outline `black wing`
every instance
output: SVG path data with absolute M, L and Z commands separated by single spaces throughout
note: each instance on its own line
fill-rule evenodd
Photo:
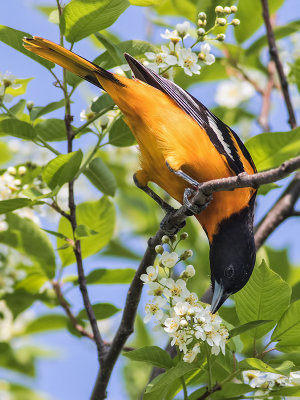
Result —
M 167 79 L 160 76 L 150 69 L 144 66 L 133 57 L 126 53 L 125 57 L 136 78 L 160 90 L 170 96 L 177 104 L 181 108 L 199 124 L 207 133 L 211 141 L 221 155 L 225 156 L 231 169 L 237 174 L 245 171 L 244 167 L 233 141 L 229 132 L 231 132 L 235 138 L 242 153 L 252 166 L 255 172 L 256 168 L 249 153 L 237 134 L 212 113 L 200 102 L 194 97 L 186 91 L 174 83 Z

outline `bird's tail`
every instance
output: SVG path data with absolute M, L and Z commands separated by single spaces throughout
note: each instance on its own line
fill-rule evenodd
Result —
M 35 36 L 32 38 L 24 38 L 24 47 L 28 50 L 42 57 L 59 65 L 84 79 L 101 88 L 103 88 L 100 82 L 104 79 L 112 82 L 121 86 L 125 86 L 116 76 L 93 63 L 53 42 L 39 37 Z

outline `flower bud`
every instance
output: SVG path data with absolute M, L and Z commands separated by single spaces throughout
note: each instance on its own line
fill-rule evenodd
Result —
M 186 275 L 189 277 L 189 278 L 194 276 L 195 274 L 195 270 L 193 266 L 194 265 L 188 265 L 185 270 Z
M 192 257 L 193 253 L 193 251 L 191 250 L 186 250 L 181 256 L 180 258 L 183 260 L 187 259 L 191 257 Z
M 199 12 L 198 17 L 200 20 L 206 20 L 207 18 L 207 16 L 205 12 Z
M 203 28 L 199 28 L 197 31 L 198 36 L 204 36 L 205 34 L 205 30 Z
M 163 247 L 161 245 L 157 245 L 155 248 L 156 253 L 158 254 L 162 254 L 164 251 Z
M 14 181 L 14 185 L 19 186 L 21 185 L 21 180 L 19 179 L 15 179 Z
M 204 20 L 198 19 L 198 26 L 203 27 L 205 27 L 207 23 L 207 20 Z
M 219 26 L 224 26 L 228 23 L 227 22 L 225 18 L 217 18 L 217 21 L 216 21 Z
M 8 166 L 7 171 L 10 175 L 16 175 L 16 171 L 17 172 L 15 167 L 9 167 Z
M 30 111 L 31 111 L 34 106 L 34 102 L 32 101 L 28 101 L 26 104 L 26 106 L 29 112 Z
M 202 52 L 201 51 L 198 55 L 198 59 L 202 61 L 205 60 L 205 54 Z
M 231 14 L 231 8 L 227 6 L 225 7 L 224 8 L 224 13 L 227 14 Z
M 18 174 L 20 175 L 24 175 L 26 173 L 27 169 L 25 166 L 20 166 L 18 169 Z
M 231 12 L 234 13 L 236 13 L 238 9 L 235 5 L 233 5 L 229 8 L 231 8 Z
M 177 235 L 175 233 L 170 239 L 173 244 L 177 239 Z
M 166 235 L 165 234 L 162 238 L 162 243 L 169 244 L 170 242 L 170 238 Z
M 180 240 L 186 240 L 188 237 L 189 236 L 187 232 L 182 232 L 180 236 Z
M 182 319 L 180 322 L 180 326 L 185 327 L 189 324 L 188 323 L 185 319 Z
M 241 25 L 240 24 L 240 20 L 238 19 L 233 19 L 232 21 L 232 25 L 235 26 Z
M 219 33 L 216 37 L 216 38 L 218 41 L 223 42 L 224 41 L 226 37 L 225 34 L 221 33 L 220 35 Z
M 215 9 L 215 13 L 220 14 L 224 12 L 224 11 L 223 7 L 219 5 L 219 7 L 218 5 Z

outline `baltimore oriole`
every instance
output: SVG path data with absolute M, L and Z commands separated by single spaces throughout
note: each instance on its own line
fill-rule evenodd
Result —
M 233 176 L 245 172 L 251 175 L 257 171 L 250 155 L 240 139 L 230 128 L 214 115 L 194 97 L 174 83 L 158 75 L 127 54 L 125 56 L 136 78 L 131 79 L 111 73 L 79 56 L 52 42 L 39 37 L 24 38 L 24 47 L 40 56 L 56 63 L 106 91 L 122 111 L 126 122 L 134 135 L 139 146 L 141 169 L 134 175 L 139 187 L 146 188 L 149 181 L 153 181 L 182 204 L 186 188 L 208 180 Z M 230 294 L 236 293 L 246 284 L 250 277 L 254 266 L 256 254 L 253 231 L 253 215 L 256 190 L 250 187 L 214 193 L 213 199 L 207 207 L 196 217 L 206 232 L 210 246 L 210 263 L 213 294 L 211 311 L 216 312 Z

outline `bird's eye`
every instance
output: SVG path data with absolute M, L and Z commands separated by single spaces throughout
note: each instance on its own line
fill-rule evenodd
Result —
M 232 277 L 234 273 L 234 269 L 232 265 L 231 265 L 227 267 L 226 267 L 224 271 L 224 273 L 225 277 L 229 278 L 233 278 Z

